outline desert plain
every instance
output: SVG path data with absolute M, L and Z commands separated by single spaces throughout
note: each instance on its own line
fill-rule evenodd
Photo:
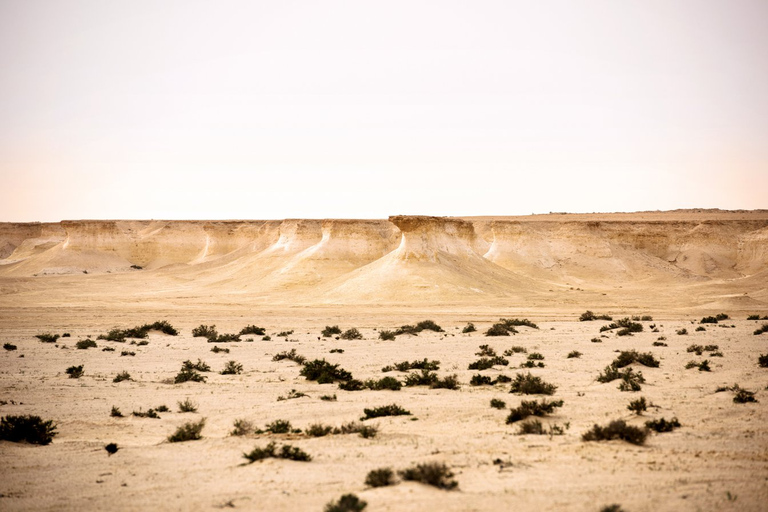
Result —
M 768 350 L 768 333 L 756 334 L 768 317 L 768 211 L 683 210 L 658 212 L 448 218 L 399 216 L 378 220 L 195 221 L 76 221 L 0 224 L 0 343 L 17 347 L 0 353 L 0 416 L 35 415 L 55 421 L 57 436 L 46 446 L 0 441 L 0 510 L 319 510 L 346 494 L 356 494 L 371 510 L 540 510 L 597 511 L 615 503 L 625 510 L 768 510 L 768 370 L 757 363 Z M 418 370 L 381 372 L 383 367 L 406 361 L 437 360 L 439 378 L 457 376 L 457 390 L 405 385 L 399 390 L 346 390 L 304 378 L 301 364 L 274 356 L 292 350 L 309 360 L 325 359 L 363 382 L 388 376 L 403 382 Z M 366 486 L 366 474 L 382 467 L 396 472 L 430 461 L 447 465 L 458 485 L 452 491 L 400 479 L 392 486 Z M 681 427 L 665 433 L 649 432 L 644 444 L 581 439 L 593 426 L 620 420 L 639 428 L 659 418 L 678 419 Z M 597 377 L 623 352 L 652 353 L 659 367 L 630 364 L 646 378 L 639 391 L 619 391 L 619 380 L 598 383 Z M 519 434 L 520 422 L 506 423 L 511 409 L 531 400 L 563 400 L 551 414 L 537 418 L 551 434 Z M 511 394 L 511 384 L 470 385 L 474 375 L 514 377 L 530 373 L 557 387 L 552 396 Z M 311 456 L 310 462 L 271 458 L 251 463 L 242 455 L 271 442 L 297 447 Z M 103 340 L 99 334 L 165 320 L 179 331 L 175 337 L 152 330 L 145 339 Z M 313 423 L 337 427 L 354 421 L 376 427 L 374 438 L 352 434 L 306 435 Z M 265 335 L 242 334 L 239 341 L 212 342 L 191 332 L 200 325 L 215 325 L 219 333 L 237 333 L 250 324 L 264 328 Z M 231 435 L 236 420 L 246 420 L 260 430 L 279 419 L 289 421 L 295 432 Z M 173 383 L 185 360 L 209 364 L 205 382 Z M 179 426 L 206 418 L 201 440 L 168 442 Z M 486 344 L 507 362 L 482 370 L 468 369 Z M 485 336 L 501 319 L 527 319 L 537 327 L 517 326 L 510 336 Z M 381 339 L 379 334 L 430 319 L 442 328 Z M 364 409 L 397 404 L 412 414 L 361 420 Z M 599 328 L 633 316 L 643 329 L 626 335 Z M 359 330 L 362 340 L 320 334 L 328 326 Z M 131 415 L 163 405 L 169 408 L 155 419 Z M 735 403 L 736 388 L 754 392 L 755 402 Z M 220 375 L 229 360 L 242 364 L 242 374 Z M 638 416 L 627 405 L 643 396 L 649 407 Z M 180 413 L 177 404 L 188 399 L 197 405 L 197 412 Z M 587 310 L 614 320 L 579 321 Z M 84 375 L 73 380 L 64 370 L 81 364 Z M 70 333 L 46 344 L 35 335 Z M 710 372 L 686 367 L 689 362 L 708 362 Z M 93 339 L 97 347 L 76 349 L 77 341 Z M 131 380 L 113 382 L 120 372 L 129 372 Z M 111 442 L 120 448 L 111 456 L 104 447 Z M 701 323 L 702 318 L 719 315 L 718 323 Z M 502 409 L 491 408 L 491 399 L 506 402 Z M 524 367 L 533 352 L 543 356 Z M 692 345 L 710 348 L 698 356 Z M 469 322 L 478 330 L 463 333 Z M 110 415 L 115 406 L 124 417 Z

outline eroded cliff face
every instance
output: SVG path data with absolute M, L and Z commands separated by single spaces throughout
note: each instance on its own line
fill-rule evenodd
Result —
M 653 281 L 673 286 L 703 281 L 748 279 L 754 289 L 768 270 L 768 212 L 704 215 L 699 219 L 686 214 L 646 215 L 634 222 L 623 213 L 621 218 L 542 216 L 518 218 L 467 219 L 418 216 L 394 216 L 386 220 L 185 221 L 67 221 L 51 224 L 22 224 L 0 223 L 0 279 L 52 275 L 124 275 L 152 273 L 165 290 L 183 283 L 187 290 L 196 287 L 209 293 L 235 292 L 263 296 L 298 293 L 317 302 L 398 301 L 405 295 L 430 300 L 467 297 L 529 297 L 560 286 L 599 284 L 605 286 Z

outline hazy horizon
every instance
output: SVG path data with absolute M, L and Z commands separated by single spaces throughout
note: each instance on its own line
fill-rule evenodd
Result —
M 395 214 L 465 216 L 648 211 L 696 208 L 759 209 L 768 207 L 768 41 L 768 3 L 760 1 L 643 2 L 561 1 L 538 5 L 521 2 L 344 2 L 59 2 L 0 0 L 0 222 L 90 219 L 190 219 L 383 218 Z

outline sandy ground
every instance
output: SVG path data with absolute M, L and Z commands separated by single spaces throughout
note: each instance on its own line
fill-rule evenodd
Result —
M 18 350 L 0 352 L 0 411 L 1 415 L 34 414 L 57 421 L 58 434 L 48 447 L 0 442 L 0 510 L 205 510 L 230 506 L 246 510 L 322 510 L 327 502 L 349 492 L 369 502 L 367 510 L 557 510 L 594 511 L 616 502 L 628 511 L 675 510 L 765 510 L 768 499 L 768 370 L 757 367 L 758 354 L 768 353 L 768 334 L 751 334 L 761 324 L 731 311 L 733 319 L 695 333 L 700 313 L 657 315 L 632 337 L 610 335 L 599 343 L 591 342 L 605 321 L 577 322 L 578 306 L 531 310 L 490 307 L 386 307 L 246 308 L 239 305 L 177 308 L 143 305 L 36 308 L 30 300 L 15 307 L 7 305 L 0 316 L 0 342 L 17 344 Z M 481 344 L 488 344 L 500 353 L 516 344 L 544 355 L 546 367 L 529 371 L 558 386 L 554 399 L 564 399 L 564 406 L 543 422 L 570 426 L 563 436 L 516 435 L 517 426 L 504 424 L 508 412 L 489 407 L 491 398 L 505 400 L 509 409 L 528 397 L 509 394 L 509 385 L 471 387 L 468 380 L 477 372 L 466 369 Z M 309 359 L 324 358 L 352 372 L 359 379 L 405 374 L 380 372 L 383 366 L 405 360 L 439 359 L 439 376 L 457 374 L 462 386 L 456 391 L 416 387 L 393 391 L 346 391 L 304 380 L 292 361 L 272 362 L 273 354 L 294 348 Z M 248 419 L 260 427 L 281 418 L 302 429 L 317 422 L 335 426 L 360 418 L 364 408 L 397 403 L 414 415 L 368 420 L 381 430 L 373 440 L 345 434 L 310 439 L 300 434 L 230 437 L 235 419 Z M 415 482 L 371 490 L 363 483 L 368 470 L 384 467 L 403 469 L 425 461 L 445 462 L 455 473 L 459 490 L 443 491 Z M 594 425 L 620 418 L 639 426 L 649 419 L 676 416 L 683 426 L 672 433 L 650 435 L 644 447 L 621 442 L 583 442 L 580 436 Z M 653 353 L 661 362 L 660 368 L 637 367 L 648 380 L 639 393 L 620 392 L 616 382 L 600 384 L 594 378 L 622 349 Z M 74 342 L 106 331 L 166 319 L 181 331 L 178 337 L 152 332 L 145 347 L 98 340 L 98 348 L 76 350 Z M 274 340 L 219 344 L 232 352 L 215 354 L 204 338 L 192 338 L 191 329 L 202 323 L 216 324 L 220 332 L 234 332 L 251 323 L 265 327 Z M 242 453 L 273 440 L 298 446 L 314 457 L 310 463 L 273 459 L 246 465 Z M 381 342 L 374 329 L 390 328 L 431 317 L 445 328 L 446 334 L 428 332 Z M 481 333 L 501 317 L 528 317 L 540 326 L 507 338 L 487 338 Z M 213 368 L 206 383 L 167 384 L 185 361 L 200 358 Z M 172 444 L 165 440 L 181 423 L 205 417 L 203 440 Z M 356 341 L 319 339 L 322 327 L 335 324 L 359 328 L 366 338 Z M 730 391 L 715 393 L 716 387 L 737 384 L 756 393 L 759 404 L 736 404 Z M 483 374 L 515 376 L 526 356 L 518 354 Z M 685 350 L 691 344 L 717 344 L 724 357 L 696 356 Z M 130 412 L 165 404 L 172 410 L 157 419 L 130 417 Z M 639 417 L 627 410 L 628 401 L 643 396 L 655 406 Z M 52 345 L 39 342 L 33 335 L 46 331 L 72 334 Z M 227 360 L 239 361 L 245 369 L 242 375 L 218 375 Z M 176 403 L 188 397 L 199 404 L 199 413 L 178 413 Z M 710 360 L 710 373 L 683 368 L 689 360 Z M 70 380 L 63 370 L 82 363 L 86 375 Z M 135 380 L 113 384 L 113 376 L 125 369 Z M 474 321 L 480 333 L 460 334 L 467 321 Z M 615 318 L 648 311 L 610 309 Z M 293 389 L 309 396 L 277 401 Z M 121 448 L 111 457 L 103 448 L 111 441 Z M 110 418 L 111 406 L 118 406 L 127 417 Z M 287 340 L 274 334 L 294 328 Z M 662 335 L 668 347 L 651 346 Z M 584 353 L 580 358 L 566 358 L 573 349 Z M 319 398 L 330 393 L 338 397 L 334 403 Z M 119 356 L 122 350 L 136 351 L 136 356 Z M 685 326 L 687 336 L 674 334 Z

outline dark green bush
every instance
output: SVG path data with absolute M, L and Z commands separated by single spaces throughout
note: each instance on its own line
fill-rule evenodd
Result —
M 321 331 L 321 335 L 324 337 L 332 337 L 332 336 L 341 334 L 342 332 L 338 325 L 334 325 L 336 326 L 327 326 Z
M 96 348 L 97 346 L 96 342 L 90 339 L 84 339 L 86 340 L 81 340 L 77 342 L 76 343 L 76 348 L 79 349 L 84 350 L 90 348 Z
M 553 412 L 555 408 L 562 407 L 564 402 L 562 400 L 556 401 L 548 401 L 545 399 L 540 402 L 538 400 L 526 401 L 527 400 L 522 401 L 520 406 L 511 410 L 505 423 L 510 424 L 525 419 L 530 416 L 537 416 L 542 417 Z
M 396 404 L 392 404 L 390 405 L 377 407 L 372 409 L 366 408 L 364 410 L 364 417 L 361 418 L 361 421 L 374 418 L 381 417 L 390 416 L 411 415 L 410 411 L 407 410 Z
M 31 415 L 10 415 L 0 418 L 0 440 L 4 440 L 17 443 L 24 442 L 32 444 L 46 445 L 50 443 L 55 435 L 57 435 L 56 426 L 52 420 L 43 421 L 39 416 Z
M 496 351 L 488 345 L 484 344 L 479 346 L 479 350 L 475 354 L 476 356 L 485 357 L 496 357 L 497 355 Z
M 66 369 L 65 373 L 70 376 L 68 377 L 70 378 L 77 379 L 81 377 L 84 373 L 83 369 L 83 365 L 78 365 L 80 366 L 72 366 Z
M 768 332 L 768 323 L 764 324 L 759 328 L 757 329 L 753 332 L 754 335 L 758 335 Z
M 365 386 L 372 390 L 390 390 L 397 391 L 401 389 L 402 385 L 399 380 L 392 377 L 386 377 L 379 379 L 380 380 L 372 379 L 366 381 Z
M 678 335 L 687 335 L 688 333 L 687 329 L 685 328 L 683 328 L 676 331 L 677 336 Z
M 178 384 L 190 381 L 193 382 L 206 382 L 206 377 L 202 375 L 195 370 L 190 369 L 186 368 L 182 368 L 182 370 L 175 376 L 174 383 Z
M 568 353 L 567 358 L 577 358 L 581 357 L 582 353 L 578 351 L 572 351 Z
M 490 376 L 487 376 L 479 374 L 476 374 L 471 377 L 470 384 L 471 386 L 492 385 L 493 381 Z
M 270 423 L 265 426 L 265 430 L 274 434 L 283 434 L 288 433 L 292 430 L 292 426 L 290 421 L 278 419 Z
M 325 505 L 324 512 L 362 512 L 367 506 L 367 502 L 358 498 L 355 494 L 345 494 L 340 497 L 338 501 L 332 501 Z
M 395 474 L 391 468 L 381 468 L 370 471 L 367 475 L 364 483 L 368 486 L 376 488 L 394 485 L 396 483 L 395 478 Z
M 417 335 L 421 331 L 416 326 L 410 325 L 404 325 L 394 331 L 396 335 L 408 334 L 413 335 Z
M 249 335 L 249 334 L 262 336 L 265 335 L 265 329 L 261 327 L 254 325 L 248 325 L 242 329 L 239 333 L 240 336 Z
M 198 327 L 193 329 L 192 332 L 193 337 L 204 337 L 209 339 L 213 338 L 214 340 L 218 335 L 216 330 L 215 325 L 201 325 Z
M 213 346 L 215 347 L 211 348 L 211 352 L 216 353 L 229 353 L 231 349 L 227 348 L 221 348 L 217 346 Z
M 413 369 L 428 370 L 432 370 L 434 371 L 439 370 L 440 361 L 434 360 L 430 361 L 425 358 L 422 361 L 416 360 L 411 362 L 405 361 L 391 365 L 382 368 L 382 372 L 387 372 L 396 370 L 404 372 Z
M 264 448 L 255 447 L 250 453 L 242 455 L 251 463 L 268 458 L 272 458 L 287 459 L 297 461 L 311 461 L 312 457 L 301 449 L 290 445 L 283 445 L 278 452 L 275 442 L 271 442 Z
M 656 420 L 652 420 L 646 421 L 645 425 L 648 429 L 653 430 L 659 433 L 670 432 L 674 430 L 675 428 L 679 428 L 681 425 L 676 417 L 669 420 L 669 421 L 663 418 Z
M 244 419 L 236 419 L 233 424 L 234 428 L 230 433 L 231 436 L 245 436 L 250 434 L 255 431 L 255 427 L 252 422 Z
M 112 406 L 111 412 L 110 415 L 112 417 L 123 417 L 123 415 L 120 410 L 116 406 Z
M 506 403 L 504 401 L 497 399 L 491 399 L 490 404 L 492 408 L 499 409 L 503 409 L 506 407 Z
M 17 346 L 13 344 L 9 343 L 4 343 L 3 346 L 4 349 L 8 351 L 12 351 L 17 350 Z
M 467 333 L 476 332 L 477 329 L 476 328 L 473 323 L 470 322 L 463 328 L 462 333 Z
M 294 330 L 291 330 L 287 331 L 283 331 L 277 334 L 278 337 L 287 337 L 293 334 L 294 332 Z
M 37 337 L 41 342 L 48 343 L 54 343 L 60 337 L 58 334 L 42 333 L 44 334 L 39 334 L 34 337 Z
M 647 410 L 647 403 L 644 397 L 641 398 L 630 401 L 630 402 L 627 408 L 631 411 L 638 415 L 640 415 Z
M 639 353 L 635 350 L 631 350 L 629 351 L 622 351 L 619 355 L 611 364 L 614 368 L 622 368 L 627 366 L 636 362 L 648 367 L 659 367 L 659 361 L 655 359 L 651 353 Z
M 401 478 L 407 481 L 414 481 L 433 486 L 445 490 L 451 490 L 458 487 L 458 483 L 453 479 L 454 475 L 445 464 L 432 462 L 421 464 L 399 471 Z
M 601 372 L 597 378 L 597 382 L 605 383 L 620 379 L 621 381 L 618 388 L 622 391 L 637 391 L 641 390 L 640 384 L 644 383 L 645 379 L 641 372 L 636 372 L 631 368 L 627 368 L 620 370 L 612 366 L 607 366 L 603 372 Z
M 367 439 L 370 438 L 374 438 L 378 432 L 378 428 L 372 425 L 367 425 L 357 422 L 351 422 L 344 424 L 339 428 L 335 428 L 333 434 L 347 434 L 358 433 L 362 437 Z
M 132 380 L 130 374 L 126 371 L 122 371 L 115 376 L 113 380 L 114 383 L 117 383 L 128 380 Z
M 430 389 L 446 389 L 455 390 L 459 388 L 459 384 L 457 374 L 452 375 L 448 376 L 441 379 L 438 379 L 430 385 Z
M 474 362 L 469 364 L 468 369 L 471 370 L 480 370 L 480 371 L 491 368 L 495 365 L 503 365 L 505 366 L 509 364 L 509 361 L 503 357 L 499 356 L 494 357 L 490 358 L 483 357 Z
M 735 395 L 733 398 L 734 403 L 756 403 L 759 401 L 754 397 L 755 393 L 741 388 L 737 386 L 734 386 Z
M 302 366 L 306 361 L 305 357 L 297 353 L 295 347 L 289 351 L 284 351 L 275 355 L 272 359 L 272 361 L 280 361 L 286 359 L 293 361 Z
M 526 326 L 531 328 L 538 329 L 537 325 L 527 319 L 516 319 L 518 318 L 509 319 L 501 318 L 499 321 L 509 329 L 519 326 Z
M 237 342 L 241 341 L 239 334 L 224 333 L 226 334 L 221 334 L 216 337 L 208 338 L 208 343 L 220 343 Z
M 501 323 L 495 323 L 485 332 L 485 336 L 508 336 L 511 334 L 515 334 L 518 332 L 513 328 L 508 328 L 505 324 Z
M 600 319 L 601 320 L 612 321 L 612 317 L 605 315 L 596 315 L 591 311 L 588 310 L 579 317 L 579 321 L 591 321 Z
M 360 391 L 366 388 L 366 384 L 357 379 L 350 379 L 350 380 L 339 383 L 339 389 L 347 391 Z
M 333 427 L 317 423 L 311 425 L 304 430 L 306 434 L 311 437 L 323 437 L 332 433 L 334 429 Z
M 444 332 L 444 330 L 432 320 L 424 320 L 416 324 L 416 329 L 420 332 L 424 330 L 431 330 L 435 332 Z
M 618 439 L 626 441 L 632 444 L 640 445 L 644 444 L 648 431 L 640 428 L 629 425 L 623 420 L 615 420 L 610 422 L 607 426 L 602 427 L 594 424 L 593 428 L 582 435 L 583 441 L 606 441 Z
M 510 393 L 527 394 L 536 394 L 553 395 L 557 388 L 554 384 L 547 383 L 537 376 L 528 373 L 526 374 L 517 374 L 511 386 Z
M 521 346 L 513 346 L 505 351 L 504 351 L 503 355 L 507 357 L 509 357 L 515 354 L 520 353 L 527 353 L 527 349 Z
M 137 417 L 144 418 L 161 419 L 157 412 L 154 408 L 149 408 L 146 412 L 141 410 L 132 412 L 131 415 Z
M 211 370 L 210 366 L 198 359 L 197 363 L 193 363 L 189 360 L 184 361 L 182 364 L 182 369 L 191 370 L 196 370 L 202 372 L 210 372 Z
M 700 323 L 703 324 L 709 323 L 713 324 L 717 324 L 718 323 L 718 319 L 717 318 L 712 316 L 708 316 L 701 319 Z
M 109 456 L 110 456 L 116 453 L 119 449 L 116 443 L 109 443 L 104 447 L 107 452 L 108 452 Z
M 320 360 L 316 360 L 305 363 L 300 371 L 300 375 L 311 381 L 316 381 L 321 384 L 326 383 L 331 383 L 337 381 L 348 381 L 352 379 L 352 373 L 340 368 L 338 364 L 331 364 L 324 359 Z
M 236 361 L 232 360 L 227 362 L 224 368 L 220 373 L 222 375 L 237 375 L 243 373 L 243 365 Z
M 341 339 L 348 340 L 358 340 L 363 339 L 363 335 L 359 331 L 359 330 L 355 328 L 351 328 L 340 335 Z
M 395 340 L 396 338 L 395 332 L 388 330 L 381 330 L 379 333 L 379 339 L 389 341 Z
M 768 368 L 768 354 L 761 354 L 758 358 L 758 365 L 763 368 Z
M 181 401 L 177 402 L 179 411 L 181 413 L 192 413 L 197 412 L 197 404 L 193 402 L 187 397 L 183 402 Z

